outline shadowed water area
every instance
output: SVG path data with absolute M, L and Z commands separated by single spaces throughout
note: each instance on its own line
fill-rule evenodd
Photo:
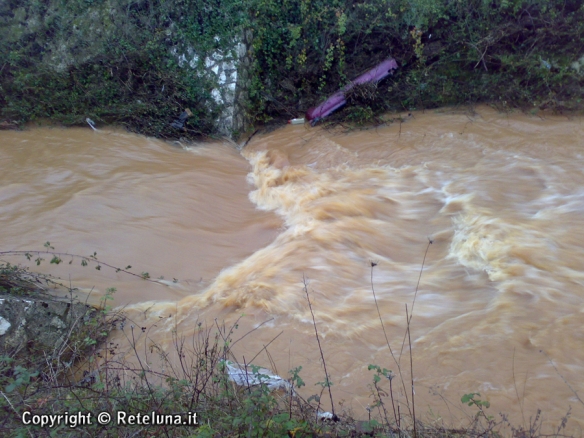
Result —
M 582 117 L 538 116 L 499 113 L 483 106 L 473 114 L 446 110 L 416 113 L 386 127 L 348 132 L 293 125 L 255 136 L 241 154 L 225 143 L 204 143 L 185 148 L 119 131 L 45 128 L 0 133 L 0 221 L 3 250 L 40 249 L 47 240 L 59 251 L 88 255 L 95 251 L 101 260 L 164 280 L 151 283 L 103 268 L 41 264 L 37 269 L 55 274 L 81 288 L 79 294 L 97 302 L 108 287 L 116 287 L 115 304 L 123 306 L 134 323 L 149 330 L 135 334 L 144 345 L 160 344 L 172 355 L 172 330 L 189 338 L 202 326 L 239 321 L 234 340 L 268 320 L 233 348 L 248 361 L 279 334 L 267 348 L 280 375 L 301 364 L 306 396 L 318 392 L 314 383 L 325 380 L 303 285 L 306 279 L 337 404 L 344 399 L 356 416 L 366 417 L 372 373 L 366 369 L 372 363 L 403 373 L 405 385 L 395 379 L 396 400 L 407 413 L 405 387 L 411 399 L 409 349 L 405 335 L 407 307 L 412 314 L 411 335 L 417 417 L 429 422 L 439 419 L 454 427 L 477 410 L 460 404 L 461 395 L 475 391 L 492 403 L 488 414 L 508 413 L 515 424 L 523 424 L 541 408 L 544 420 L 556 423 L 572 407 L 569 429 L 577 430 L 584 422 L 584 408 L 572 390 L 584 397 L 584 230 L 584 125 Z M 388 350 L 372 291 L 373 286 L 394 358 Z M 264 351 L 254 362 L 272 368 Z M 122 344 L 128 335 L 118 330 L 113 339 Z M 419 288 L 415 293 L 426 249 L 427 253 Z

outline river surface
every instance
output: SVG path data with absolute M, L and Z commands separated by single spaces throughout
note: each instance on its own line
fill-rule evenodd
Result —
M 407 114 L 384 127 L 349 132 L 295 125 L 256 135 L 241 153 L 225 142 L 201 143 L 187 148 L 115 130 L 32 128 L 23 132 L 0 132 L 0 208 L 1 250 L 42 250 L 46 240 L 58 251 L 83 255 L 97 254 L 99 260 L 159 279 L 159 283 L 147 282 L 110 269 L 79 266 L 79 260 L 57 266 L 44 263 L 34 269 L 55 274 L 78 287 L 80 296 L 97 303 L 109 287 L 116 288 L 115 305 L 124 306 L 131 320 L 145 345 L 158 344 L 172 356 L 173 331 L 190 338 L 198 327 L 238 323 L 234 339 L 265 322 L 233 348 L 238 356 L 266 366 L 286 377 L 289 369 L 302 365 L 306 397 L 317 392 L 324 375 L 305 289 L 306 282 L 338 410 L 350 409 L 356 417 L 367 417 L 373 373 L 367 369 L 370 363 L 402 373 L 404 381 L 394 380 L 395 397 L 405 413 L 411 400 L 409 341 L 406 336 L 406 308 L 411 317 L 411 344 L 417 416 L 425 421 L 459 426 L 477 411 L 459 402 L 464 393 L 477 392 L 492 404 L 487 413 L 499 419 L 499 411 L 508 414 L 515 425 L 526 425 L 540 408 L 545 427 L 555 424 L 572 408 L 568 429 L 579 435 L 584 421 L 584 407 L 575 394 L 584 397 L 584 118 L 503 114 L 482 106 L 473 113 L 448 109 Z

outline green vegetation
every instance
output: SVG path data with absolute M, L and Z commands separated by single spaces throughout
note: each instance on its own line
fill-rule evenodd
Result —
M 83 124 L 87 116 L 96 121 L 121 124 L 132 130 L 157 137 L 193 136 L 211 132 L 220 109 L 210 94 L 214 84 L 212 78 L 201 74 L 205 57 L 218 50 L 228 51 L 235 49 L 231 43 L 233 32 L 241 20 L 235 2 L 196 0 L 175 2 L 80 0 L 67 1 L 10 0 L 0 3 L 0 106 L 3 117 L 20 123 L 41 118 L 48 118 L 66 125 Z M 188 106 L 193 111 L 186 133 L 172 128 L 169 124 Z M 188 65 L 196 52 L 198 59 L 195 70 Z M 178 58 L 182 54 L 190 57 L 183 62 Z
M 122 124 L 132 130 L 160 137 L 190 137 L 214 132 L 214 122 L 222 108 L 211 96 L 217 80 L 204 73 L 205 58 L 217 52 L 234 55 L 242 29 L 253 29 L 255 62 L 252 68 L 248 111 L 256 123 L 299 115 L 363 71 L 392 55 L 401 66 L 394 76 L 366 92 L 354 93 L 336 117 L 362 124 L 386 110 L 404 110 L 489 102 L 504 108 L 581 110 L 584 81 L 584 5 L 576 0 L 370 0 L 363 2 L 340 0 L 187 0 L 165 1 L 125 0 L 74 0 L 68 1 L 8 0 L 0 3 L 0 118 L 21 123 L 45 117 L 67 125 L 84 123 L 86 117 L 103 122 Z M 194 111 L 185 131 L 178 131 L 168 125 L 187 107 Z
M 440 106 L 489 102 L 504 108 L 523 108 L 582 109 L 582 94 L 584 90 L 584 68 L 580 67 L 584 53 L 584 7 L 580 1 L 548 0 L 374 0 L 359 2 L 338 0 L 296 1 L 259 0 L 255 2 L 254 21 L 257 67 L 253 100 L 256 118 L 275 117 L 302 112 L 342 86 L 350 79 L 389 56 L 397 60 L 400 67 L 393 77 L 364 92 L 354 93 L 345 109 L 338 113 L 337 118 L 363 122 L 384 111 L 430 108 Z
M 64 342 L 54 349 L 34 350 L 21 345 L 14 348 L 0 343 L 0 429 L 2 436 L 21 437 L 31 436 L 64 437 L 90 436 L 101 437 L 167 436 L 188 437 L 365 437 L 539 437 L 544 436 L 540 412 L 521 427 L 514 427 L 503 413 L 497 418 L 486 413 L 491 404 L 475 392 L 462 395 L 460 402 L 476 409 L 465 428 L 450 429 L 441 423 L 429 425 L 416 418 L 413 395 L 398 402 L 398 393 L 407 384 L 401 370 L 397 373 L 373 364 L 368 367 L 372 374 L 371 395 L 374 403 L 368 408 L 369 418 L 364 421 L 355 420 L 343 404 L 334 401 L 330 392 L 333 378 L 324 370 L 324 381 L 317 383 L 318 391 L 305 400 L 295 389 L 305 387 L 301 365 L 289 371 L 289 379 L 275 391 L 268 387 L 271 377 L 260 367 L 237 360 L 230 348 L 253 331 L 238 335 L 238 321 L 230 327 L 198 323 L 190 340 L 173 331 L 171 347 L 158 346 L 148 334 L 158 325 L 140 326 L 113 310 L 108 303 L 116 290 L 107 289 L 100 310 L 78 318 L 71 318 Z M 3 261 L 0 265 L 0 285 L 3 293 L 34 299 L 41 292 L 38 285 L 49 284 L 54 287 L 59 283 L 53 277 L 32 273 L 24 268 Z M 65 257 L 82 261 L 83 266 L 101 266 L 140 277 L 128 270 L 112 266 L 97 259 L 96 253 L 88 257 L 59 253 L 47 242 L 45 251 L 34 252 L 12 251 L 0 252 L 2 256 L 23 256 L 32 261 L 44 262 L 43 256 L 51 257 L 51 263 L 62 262 Z M 167 415 L 174 421 L 191 421 L 191 424 L 180 424 L 131 424 L 128 415 L 139 414 L 144 416 Z M 105 338 L 114 329 L 128 340 L 129 352 Z M 47 425 L 56 420 L 49 415 L 71 413 L 67 421 L 50 428 L 38 425 L 42 414 Z M 322 418 L 324 393 L 328 391 L 333 412 L 327 419 Z M 564 436 L 569 411 L 552 436 Z M 312 315 L 323 366 L 325 356 L 319 340 L 316 319 Z M 312 314 L 310 297 L 305 283 L 307 302 Z M 75 289 L 68 288 L 73 305 Z M 239 375 L 238 384 L 234 383 L 233 370 Z M 112 416 L 104 422 L 102 411 Z M 388 360 L 394 355 L 389 346 Z M 335 403 L 341 409 L 334 415 Z M 128 422 L 117 425 L 117 418 Z M 257 358 L 266 346 L 250 362 Z

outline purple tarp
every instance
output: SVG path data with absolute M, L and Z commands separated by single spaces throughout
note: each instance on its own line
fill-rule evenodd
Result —
M 348 91 L 356 85 L 371 82 L 377 82 L 386 77 L 395 69 L 397 68 L 396 60 L 389 58 L 370 70 L 358 77 L 343 88 L 331 96 L 324 102 L 318 106 L 309 109 L 306 114 L 306 119 L 312 122 L 312 126 L 319 120 L 325 117 L 346 103 L 345 94 Z

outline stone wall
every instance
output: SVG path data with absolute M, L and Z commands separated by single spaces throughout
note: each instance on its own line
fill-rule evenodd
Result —
M 248 112 L 248 108 L 249 92 L 251 85 L 253 62 L 253 33 L 250 28 L 243 33 L 242 40 L 238 48 L 239 65 L 238 68 L 238 78 L 235 91 L 232 130 L 235 134 L 241 134 L 251 128 L 251 118 Z
M 247 111 L 247 104 L 251 82 L 251 70 L 253 65 L 252 50 L 253 34 L 251 30 L 246 30 L 239 41 L 234 42 L 231 50 L 217 51 L 200 62 L 198 55 L 191 50 L 186 54 L 177 55 L 174 51 L 175 56 L 178 56 L 179 63 L 182 67 L 187 63 L 200 76 L 201 67 L 205 74 L 215 85 L 210 94 L 215 102 L 224 108 L 216 122 L 216 128 L 220 134 L 230 137 L 237 136 L 250 128 L 251 121 Z
M 77 0 L 68 2 L 24 0 L 20 2 L 0 2 L 0 58 L 9 59 L 1 66 L 0 84 L 7 92 L 0 96 L 0 113 L 9 115 L 8 120 L 23 121 L 40 116 L 54 117 L 66 125 L 82 124 L 88 116 L 100 123 L 119 123 L 144 134 L 172 138 L 179 134 L 194 138 L 199 134 L 219 133 L 231 137 L 247 128 L 242 111 L 247 105 L 239 101 L 247 97 L 251 47 L 251 32 L 241 33 L 241 27 L 245 13 L 237 2 L 228 2 L 218 12 L 199 2 L 189 2 L 173 5 L 168 3 L 126 0 L 83 1 Z M 188 107 L 194 115 L 183 134 L 168 127 L 174 119 Z M 244 63 L 243 84 L 239 80 L 239 74 Z
M 10 295 L 2 295 L 0 299 L 0 350 L 26 354 L 39 350 L 47 351 L 49 356 L 59 353 L 62 347 L 68 340 L 73 332 L 77 334 L 83 330 L 85 325 L 96 313 L 95 309 L 84 304 L 72 302 L 65 302 L 50 298 L 21 297 Z

